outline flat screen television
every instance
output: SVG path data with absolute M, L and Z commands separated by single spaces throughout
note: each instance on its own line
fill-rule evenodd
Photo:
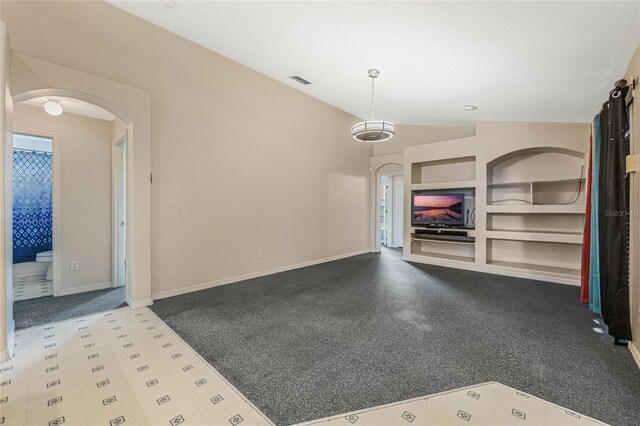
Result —
M 411 196 L 411 222 L 412 226 L 427 226 L 450 227 L 457 227 L 465 225 L 464 210 L 464 193 L 436 193 L 425 191 L 412 191 Z

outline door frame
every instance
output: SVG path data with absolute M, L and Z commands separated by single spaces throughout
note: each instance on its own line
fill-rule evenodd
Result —
M 372 252 L 381 252 L 380 233 L 380 224 L 378 208 L 379 206 L 379 188 L 382 174 L 386 176 L 397 174 L 404 176 L 403 155 L 401 154 L 391 154 L 387 155 L 370 157 L 369 199 L 369 250 Z M 387 168 L 393 168 L 397 170 L 387 172 L 384 170 Z
M 20 134 L 52 139 L 52 285 L 54 297 L 59 296 L 60 291 L 61 251 L 60 241 L 61 231 L 61 207 L 60 196 L 61 192 L 60 187 L 60 136 L 56 133 L 49 132 L 13 126 L 12 134 Z M 13 206 L 13 189 L 5 194 L 6 202 Z M 13 181 L 13 168 L 5 170 L 7 174 Z M 12 228 L 13 223 L 11 219 Z
M 126 215 L 126 165 L 127 133 L 112 144 L 112 248 L 112 287 L 126 286 L 126 228 L 127 224 Z M 124 217 L 124 236 L 122 236 L 120 222 L 123 215 Z M 123 277 L 124 283 L 120 282 Z M 124 278 L 122 274 L 124 271 Z
M 376 208 L 378 212 L 382 201 L 380 197 L 380 187 L 382 183 L 382 177 L 386 177 L 389 178 L 388 198 L 391 203 L 391 209 L 387 209 L 387 216 L 390 220 L 390 225 L 386 235 L 387 245 L 386 247 L 394 248 L 395 236 L 395 220 L 396 222 L 395 213 L 395 208 L 396 198 L 394 185 L 396 177 L 404 177 L 404 172 L 397 172 L 389 173 L 384 172 L 378 173 L 377 180 L 377 187 L 378 189 L 376 197 Z M 379 234 L 381 223 L 379 213 L 376 217 L 376 226 L 378 230 L 377 245 L 379 251 L 381 248 L 381 240 Z
M 393 236 L 392 247 L 397 248 L 402 248 L 404 245 L 404 190 L 404 175 L 400 174 L 392 177 L 393 193 L 393 200 L 392 204 L 393 210 L 393 220 L 392 224 L 393 228 Z M 399 182 L 402 182 L 402 188 L 398 189 L 397 187 Z

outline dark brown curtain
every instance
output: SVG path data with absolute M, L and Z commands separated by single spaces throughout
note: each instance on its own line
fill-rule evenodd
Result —
M 628 194 L 626 188 L 625 156 L 628 151 L 626 135 L 629 124 L 626 102 L 627 88 L 614 91 L 610 94 L 609 101 L 604 105 L 601 115 L 601 141 L 599 201 L 600 280 L 602 313 L 604 321 L 608 326 L 610 334 L 617 340 L 631 340 L 629 296 L 629 252 L 628 248 L 629 232 Z

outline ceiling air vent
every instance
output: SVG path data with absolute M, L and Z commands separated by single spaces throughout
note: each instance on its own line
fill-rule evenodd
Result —
M 299 83 L 304 85 L 308 85 L 312 83 L 298 76 L 290 76 L 290 78 Z

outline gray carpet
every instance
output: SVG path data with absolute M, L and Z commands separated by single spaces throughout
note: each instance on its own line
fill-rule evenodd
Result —
M 613 345 L 612 338 L 596 332 L 598 318 L 580 304 L 578 287 L 403 262 L 399 251 L 386 250 L 381 254 L 368 254 L 156 301 L 152 309 L 271 419 L 280 426 L 483 382 L 497 381 L 614 425 L 636 424 L 640 413 L 640 372 L 627 349 Z
M 50 296 L 14 302 L 13 308 L 16 330 L 44 324 L 102 312 L 126 306 L 125 297 L 125 287 L 107 289 L 56 297 Z

